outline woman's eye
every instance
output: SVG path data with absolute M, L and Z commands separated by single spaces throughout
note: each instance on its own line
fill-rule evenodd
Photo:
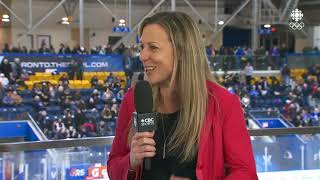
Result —
M 157 47 L 155 46 L 150 46 L 150 49 L 155 50 L 153 49 L 157 49 Z

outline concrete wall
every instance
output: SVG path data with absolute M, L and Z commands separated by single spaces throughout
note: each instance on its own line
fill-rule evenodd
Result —
M 313 46 L 312 41 L 311 43 L 308 39 L 304 38 L 305 39 L 300 38 L 296 38 L 295 43 L 295 52 L 297 53 L 301 53 L 304 47 L 311 47 Z
M 320 26 L 316 26 L 314 27 L 313 38 L 313 45 L 314 47 L 318 47 L 320 50 Z

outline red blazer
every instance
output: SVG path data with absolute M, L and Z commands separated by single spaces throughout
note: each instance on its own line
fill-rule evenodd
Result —
M 198 150 L 198 156 L 196 170 L 197 180 L 257 180 L 255 161 L 253 155 L 251 143 L 248 132 L 245 125 L 245 121 L 241 105 L 237 96 L 230 93 L 227 90 L 216 83 L 207 81 L 207 87 L 209 95 L 208 107 L 204 124 L 201 134 Z M 121 105 L 116 132 L 111 151 L 109 155 L 108 166 L 108 173 L 111 180 L 124 180 L 128 179 L 129 160 L 129 154 L 130 150 L 127 144 L 127 135 L 129 127 L 129 123 L 134 109 L 134 96 L 133 91 L 131 88 L 126 94 Z M 136 180 L 140 179 L 140 173 L 135 173 L 135 177 L 131 178 Z M 142 167 L 140 167 L 140 172 Z

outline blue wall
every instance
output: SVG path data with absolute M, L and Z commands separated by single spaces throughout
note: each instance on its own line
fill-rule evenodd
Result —
M 1 122 L 0 125 L 0 130 L 1 128 L 0 134 L 0 138 L 9 138 L 20 137 L 24 137 L 25 141 L 37 141 L 39 140 L 36 136 L 35 134 L 29 126 L 27 122 Z

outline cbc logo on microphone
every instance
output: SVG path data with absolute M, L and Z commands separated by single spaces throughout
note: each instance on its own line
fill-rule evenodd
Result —
M 154 123 L 154 118 L 143 118 L 145 119 L 141 119 L 141 126 L 145 126 L 154 125 L 155 121 Z

